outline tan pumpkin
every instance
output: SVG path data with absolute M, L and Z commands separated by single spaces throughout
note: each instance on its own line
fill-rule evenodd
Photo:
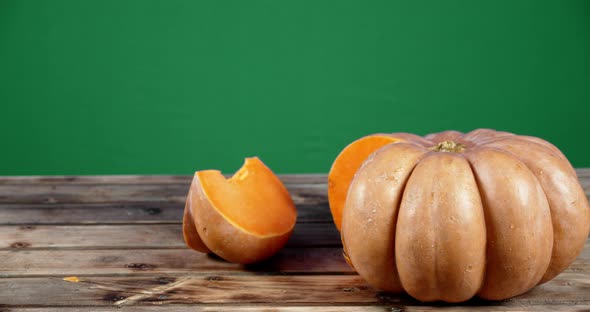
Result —
M 422 301 L 462 302 L 476 296 L 487 299 L 499 300 L 522 294 L 537 285 L 551 280 L 568 266 L 582 250 L 590 230 L 590 209 L 584 192 L 570 163 L 556 147 L 542 139 L 479 128 L 466 134 L 450 131 L 420 137 L 408 134 L 376 135 L 391 138 L 390 143 L 378 144 L 367 159 L 346 153 L 362 150 L 363 140 L 374 141 L 374 135 L 353 142 L 357 147 L 345 149 L 336 161 L 330 174 L 330 203 L 345 202 L 340 212 L 332 208 L 335 221 L 342 220 L 341 233 L 347 260 L 368 283 L 377 288 L 393 292 L 405 292 Z M 363 158 L 346 164 L 355 171 L 351 182 L 335 178 L 348 175 L 337 168 L 346 167 L 336 162 Z M 346 188 L 346 199 L 336 198 L 333 188 Z

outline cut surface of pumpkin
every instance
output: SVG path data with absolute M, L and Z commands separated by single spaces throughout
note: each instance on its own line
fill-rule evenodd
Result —
M 211 170 L 197 172 L 204 194 L 219 213 L 229 222 L 246 233 L 263 237 L 281 235 L 291 230 L 295 222 L 296 214 L 293 202 L 287 190 L 278 178 L 257 157 L 246 159 L 244 166 L 227 180 L 219 171 Z
M 297 216 L 295 206 L 286 188 L 274 173 L 258 157 L 246 158 L 244 165 L 228 180 L 217 170 L 196 171 L 185 207 L 184 234 L 187 245 L 195 250 L 204 252 L 208 250 L 229 261 L 240 263 L 252 263 L 271 256 L 283 247 L 292 232 Z M 203 244 L 208 248 L 200 248 Z
M 339 231 L 341 229 L 342 211 L 350 184 L 355 174 L 366 159 L 374 152 L 385 145 L 401 141 L 401 139 L 387 134 L 374 134 L 359 139 L 346 146 L 337 157 L 330 170 L 328 177 L 328 193 L 329 203 L 334 222 Z

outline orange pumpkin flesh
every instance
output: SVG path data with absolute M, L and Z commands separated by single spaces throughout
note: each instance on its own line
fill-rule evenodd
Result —
M 349 186 L 356 172 L 367 157 L 382 146 L 399 141 L 400 139 L 395 138 L 387 134 L 376 134 L 361 138 L 353 142 L 343 149 L 334 162 L 328 176 L 328 195 L 330 207 L 335 224 L 339 231 L 341 227 L 341 216 Z
M 296 220 L 296 208 L 287 190 L 275 174 L 257 158 L 247 158 L 241 169 L 227 180 L 219 171 L 213 170 L 198 171 L 195 175 L 186 201 L 183 225 L 183 232 L 186 244 L 191 248 L 201 252 L 211 252 L 231 262 L 247 264 L 263 260 L 275 254 L 285 245 L 291 234 Z
M 590 206 L 573 168 L 556 147 L 541 139 L 484 129 L 478 129 L 466 134 L 450 131 L 429 135 L 421 139 L 408 137 L 382 146 L 368 156 L 360 152 L 357 158 L 348 154 L 348 159 L 364 158 L 358 170 L 353 173 L 341 214 L 334 217 L 335 223 L 341 222 L 341 233 L 346 259 L 365 280 L 374 287 L 391 292 L 405 292 L 422 301 L 436 301 L 461 302 L 475 296 L 495 300 L 506 299 L 523 293 L 535 286 L 550 280 L 568 267 L 581 251 L 590 231 Z

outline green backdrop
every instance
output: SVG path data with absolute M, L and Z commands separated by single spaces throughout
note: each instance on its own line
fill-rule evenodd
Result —
M 200 169 L 217 168 L 229 173 L 237 169 L 245 156 L 258 155 L 277 173 L 327 172 L 338 151 L 352 140 L 369 133 L 403 131 L 421 134 L 447 129 L 467 131 L 482 126 L 543 137 L 560 147 L 576 167 L 589 167 L 590 101 L 590 1 L 254 1 L 47 0 L 0 0 L 0 175 L 41 174 L 188 174 Z

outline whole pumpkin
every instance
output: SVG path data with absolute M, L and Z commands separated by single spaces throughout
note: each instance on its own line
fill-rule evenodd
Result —
M 341 232 L 346 260 L 373 287 L 392 292 L 405 292 L 421 301 L 461 302 L 476 296 L 486 299 L 499 300 L 522 294 L 537 285 L 551 280 L 566 268 L 580 253 L 589 234 L 590 212 L 588 201 L 572 167 L 563 154 L 553 145 L 538 138 L 485 129 L 480 129 L 464 134 L 453 130 L 420 137 L 405 133 L 378 136 L 390 136 L 393 140 L 370 154 L 356 172 L 349 186 L 341 216 L 335 215 L 335 220 L 342 219 Z M 351 157 L 341 154 L 344 160 Z

